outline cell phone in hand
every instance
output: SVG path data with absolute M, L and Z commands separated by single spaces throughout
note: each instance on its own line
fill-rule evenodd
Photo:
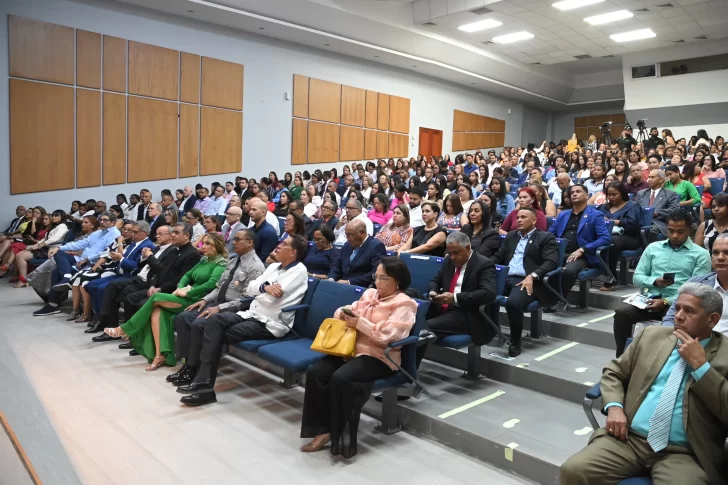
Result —
M 437 293 L 433 291 L 431 291 L 430 293 L 429 291 L 428 298 L 431 299 L 432 299 L 436 297 L 437 295 Z
M 663 280 L 669 281 L 673 283 L 674 283 L 675 279 L 675 273 L 664 273 L 663 276 Z
M 353 311 L 350 308 L 344 307 L 342 308 L 342 312 L 349 316 L 353 317 L 355 316 Z

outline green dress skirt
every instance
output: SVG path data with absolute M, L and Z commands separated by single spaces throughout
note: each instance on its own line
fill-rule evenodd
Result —
M 134 349 L 151 363 L 157 353 L 151 326 L 151 315 L 156 301 L 179 303 L 180 308 L 162 308 L 160 316 L 160 353 L 166 357 L 166 365 L 171 366 L 176 366 L 174 320 L 176 315 L 200 299 L 183 298 L 165 293 L 156 293 L 125 323 L 120 326 L 129 339 Z

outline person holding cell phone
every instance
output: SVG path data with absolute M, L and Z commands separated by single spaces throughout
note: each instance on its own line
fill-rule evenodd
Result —
M 632 336 L 633 326 L 638 322 L 653 320 L 662 320 L 674 300 L 681 285 L 693 276 L 709 273 L 711 268 L 711 261 L 708 251 L 694 243 L 690 239 L 692 216 L 688 209 L 678 208 L 669 214 L 667 218 L 668 240 L 651 243 L 645 250 L 634 273 L 633 282 L 649 299 L 647 308 L 641 309 L 625 302 L 616 310 L 614 318 L 614 332 L 617 358 L 623 354 L 627 339 Z

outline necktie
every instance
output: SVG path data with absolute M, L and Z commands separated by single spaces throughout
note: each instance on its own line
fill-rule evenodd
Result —
M 655 452 L 659 452 L 667 447 L 669 438 L 671 423 L 677 395 L 680 387 L 682 383 L 687 364 L 681 357 L 672 370 L 664 387 L 655 410 L 649 422 L 649 430 L 647 440 L 650 445 Z
M 350 262 L 352 262 L 355 257 L 358 250 L 358 248 L 352 250 L 352 253 L 350 257 Z
M 655 198 L 655 192 L 656 191 L 652 190 L 650 199 L 649 204 L 650 208 L 652 206 Z
M 232 228 L 231 224 L 230 226 L 228 226 L 227 230 L 224 236 L 225 241 L 228 242 L 229 240 L 229 238 Z
M 460 276 L 462 267 L 456 267 L 456 269 L 451 280 L 449 288 L 449 292 L 454 294 L 456 286 Z M 448 304 L 443 304 L 442 307 L 443 311 L 446 311 L 449 306 Z
M 222 303 L 226 301 L 225 295 L 231 283 L 240 264 L 240 257 L 238 257 L 235 264 L 227 278 L 224 282 L 219 289 L 217 296 L 217 304 Z

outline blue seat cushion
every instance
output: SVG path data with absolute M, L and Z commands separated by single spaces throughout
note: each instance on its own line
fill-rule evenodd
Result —
M 287 335 L 280 339 L 256 340 L 250 340 L 238 342 L 232 345 L 245 351 L 255 353 L 262 347 L 268 345 L 279 343 L 285 341 L 289 340 L 296 337 L 292 337 L 290 331 Z
M 310 339 L 295 339 L 263 346 L 258 349 L 258 356 L 276 365 L 288 370 L 295 372 L 300 372 L 304 371 L 311 365 L 327 355 L 310 349 L 313 342 L 314 341 Z
M 387 388 L 394 387 L 399 387 L 405 385 L 407 382 L 407 378 L 402 372 L 398 372 L 392 376 L 388 378 L 382 379 L 375 381 L 372 392 L 377 392 Z
M 628 250 L 622 251 L 621 256 L 627 258 L 634 258 L 638 257 L 642 254 L 643 250 L 644 249 L 640 249 L 636 250 Z
M 436 345 L 455 349 L 459 349 L 467 347 L 473 343 L 471 336 L 466 334 L 461 334 L 459 335 L 452 335 L 439 339 L 436 343 Z
M 652 485 L 651 479 L 647 477 L 631 477 L 633 478 L 626 479 L 619 482 L 618 485 Z
M 33 259 L 32 259 L 27 263 L 29 264 L 36 267 L 42 265 L 45 261 L 46 263 L 47 259 L 35 258 Z
M 600 268 L 589 268 L 577 274 L 577 279 L 582 280 L 587 280 L 596 278 L 604 274 Z

